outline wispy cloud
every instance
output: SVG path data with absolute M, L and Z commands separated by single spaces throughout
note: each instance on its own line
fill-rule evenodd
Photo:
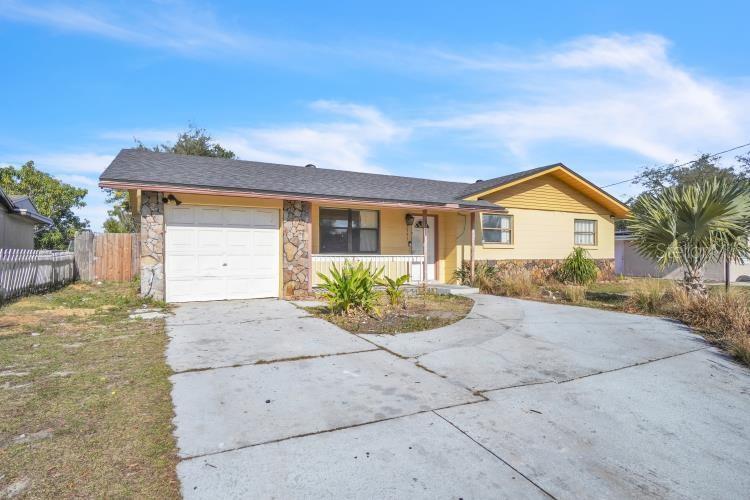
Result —
M 513 82 L 511 89 L 504 87 L 512 96 L 487 102 L 465 104 L 464 109 L 438 119 L 421 121 L 421 126 L 465 131 L 495 142 L 521 157 L 532 147 L 548 141 L 569 141 L 630 151 L 656 161 L 667 161 L 695 153 L 697 148 L 719 148 L 741 142 L 750 136 L 750 121 L 747 113 L 750 103 L 750 91 L 746 88 L 729 86 L 698 75 L 680 66 L 668 56 L 668 40 L 656 35 L 621 36 L 623 35 L 582 37 L 543 52 L 497 58 L 491 55 L 481 58 L 450 55 L 463 69 L 478 72 L 501 83 Z
M 91 3 L 71 5 L 56 3 L 31 3 L 14 0 L 0 0 L 0 16 L 11 20 L 47 26 L 64 31 L 93 35 L 129 43 L 162 48 L 186 54 L 213 56 L 226 52 L 235 53 L 241 52 L 261 54 L 268 49 L 269 41 L 219 22 L 213 11 L 180 1 L 156 2 L 135 8 L 126 4 L 126 9 L 118 9 L 114 3 Z
M 309 124 L 281 126 L 269 128 L 248 128 L 217 132 L 216 137 L 219 142 L 228 146 L 243 158 L 256 160 L 304 165 L 310 163 L 327 168 L 372 172 L 385 172 L 386 168 L 374 161 L 375 149 L 379 146 L 408 139 L 410 131 L 407 127 L 397 124 L 374 107 L 330 101 L 318 101 L 310 104 L 314 110 L 333 115 L 336 119 Z

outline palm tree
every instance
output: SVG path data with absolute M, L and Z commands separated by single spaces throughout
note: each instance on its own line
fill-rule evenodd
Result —
M 633 234 L 636 247 L 641 255 L 656 261 L 661 268 L 678 263 L 684 268 L 684 286 L 691 295 L 706 296 L 706 290 L 703 279 L 703 268 L 707 263 L 724 260 L 735 262 L 750 257 L 750 191 L 746 182 L 713 178 L 693 184 L 667 188 L 657 195 L 648 194 L 640 197 L 633 206 L 631 218 L 628 225 Z

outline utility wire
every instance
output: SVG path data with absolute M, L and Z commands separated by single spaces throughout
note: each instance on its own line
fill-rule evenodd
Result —
M 678 165 L 666 164 L 656 167 L 654 167 L 654 170 L 660 170 L 664 169 L 667 171 L 677 168 L 685 166 L 700 161 L 696 159 Z M 750 146 L 750 142 L 745 144 L 738 146 L 713 154 L 707 156 L 707 158 L 714 158 L 723 154 L 737 150 L 745 147 Z M 606 188 L 633 181 L 639 178 L 641 176 L 635 176 L 635 177 L 617 182 L 607 185 L 601 187 Z

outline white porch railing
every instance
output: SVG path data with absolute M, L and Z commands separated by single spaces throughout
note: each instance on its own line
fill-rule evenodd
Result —
M 383 255 L 341 254 L 312 254 L 312 280 L 313 286 L 317 286 L 321 281 L 317 273 L 328 275 L 333 264 L 340 270 L 346 261 L 355 264 L 363 262 L 365 266 L 370 265 L 372 270 L 383 268 L 383 275 L 395 279 L 407 273 L 410 277 L 409 281 L 414 281 L 421 278 L 421 267 L 424 260 L 424 255 Z

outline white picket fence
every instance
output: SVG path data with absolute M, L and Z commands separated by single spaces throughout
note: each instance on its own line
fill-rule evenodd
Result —
M 47 250 L 13 249 L 0 249 L 0 302 L 28 294 L 45 292 L 73 281 L 75 277 L 74 268 L 74 253 Z

